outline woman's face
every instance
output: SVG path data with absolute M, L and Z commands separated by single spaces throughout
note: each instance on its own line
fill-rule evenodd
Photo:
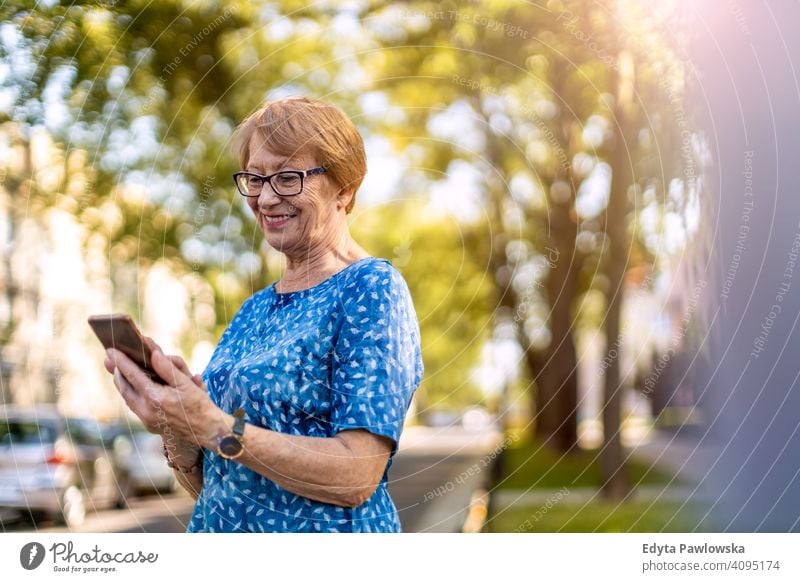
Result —
M 298 258 L 308 257 L 329 247 L 334 248 L 346 224 L 344 211 L 337 207 L 337 193 L 339 189 L 325 173 L 305 177 L 302 192 L 294 197 L 279 197 L 269 185 L 265 183 L 259 198 L 249 197 L 247 201 L 269 245 L 278 250 Z M 267 149 L 259 132 L 255 132 L 250 140 L 248 165 L 244 170 L 264 175 L 269 175 L 282 170 L 307 170 L 321 165 L 315 160 L 301 153 L 290 158 L 277 155 Z

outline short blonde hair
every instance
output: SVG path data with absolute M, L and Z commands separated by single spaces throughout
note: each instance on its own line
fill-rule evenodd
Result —
M 345 210 L 350 213 L 355 203 L 355 194 L 366 175 L 366 156 L 362 137 L 350 119 L 336 106 L 323 101 L 304 97 L 291 97 L 266 103 L 251 114 L 236 128 L 232 140 L 232 149 L 242 169 L 246 168 L 250 158 L 249 144 L 256 130 L 265 138 L 266 147 L 275 154 L 289 157 L 308 152 L 327 170 L 326 174 L 342 189 L 352 189 L 354 195 Z

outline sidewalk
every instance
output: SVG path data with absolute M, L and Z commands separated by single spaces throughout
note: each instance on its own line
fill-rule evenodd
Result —
M 488 454 L 502 439 L 502 434 L 495 429 L 489 428 L 482 430 L 467 430 L 460 426 L 444 427 L 409 426 L 404 428 L 397 452 L 410 453 L 439 454 Z
M 647 441 L 629 450 L 630 457 L 650 465 L 661 467 L 667 472 L 674 475 L 685 484 L 697 485 L 702 483 L 708 474 L 709 470 L 718 458 L 720 453 L 720 449 L 706 441 L 701 442 L 695 438 L 661 430 L 654 429 L 648 436 Z
M 495 452 L 502 439 L 501 433 L 493 429 L 477 431 L 466 430 L 460 427 L 433 428 L 427 427 L 407 427 L 404 432 L 390 472 L 389 488 L 406 532 L 436 532 L 445 533 L 460 532 L 490 480 L 491 466 L 499 452 Z

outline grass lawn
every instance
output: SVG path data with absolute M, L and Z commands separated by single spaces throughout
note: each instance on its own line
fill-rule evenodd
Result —
M 703 524 L 698 527 L 698 522 L 706 511 L 696 505 L 687 505 L 681 509 L 681 503 L 667 502 L 636 502 L 618 504 L 603 502 L 594 502 L 587 505 L 564 502 L 554 505 L 548 509 L 544 507 L 512 507 L 491 516 L 486 527 L 488 532 L 545 533 L 559 532 L 572 533 L 615 532 L 670 532 L 713 531 Z
M 562 487 L 598 487 L 602 484 L 599 456 L 599 451 L 577 450 L 574 454 L 562 455 L 523 437 L 512 444 L 504 453 L 502 460 L 502 476 L 497 484 L 499 489 L 558 489 Z M 633 484 L 647 485 L 666 484 L 672 480 L 673 485 L 681 484 L 670 475 L 637 461 L 629 459 L 626 465 L 628 474 Z
M 633 500 L 620 504 L 600 500 L 586 504 L 568 496 L 553 495 L 553 502 L 539 505 L 521 505 L 500 510 L 488 517 L 486 530 L 492 532 L 666 532 L 714 531 L 707 523 L 699 523 L 706 510 L 695 503 L 681 507 L 682 502 Z M 501 466 L 502 476 L 495 491 L 507 489 L 528 490 L 551 490 L 585 488 L 599 488 L 602 482 L 598 451 L 577 450 L 574 454 L 563 455 L 523 437 L 511 445 L 504 453 Z M 678 485 L 683 484 L 671 475 L 642 462 L 629 459 L 626 465 L 628 475 L 633 485 Z

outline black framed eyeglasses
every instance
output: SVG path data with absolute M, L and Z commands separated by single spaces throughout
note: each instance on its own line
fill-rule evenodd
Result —
M 321 166 L 307 170 L 284 170 L 266 176 L 251 172 L 237 172 L 232 175 L 240 194 L 246 197 L 256 197 L 260 196 L 265 182 L 269 184 L 273 191 L 278 195 L 283 197 L 299 195 L 302 191 L 305 177 L 326 173 L 326 168 Z

